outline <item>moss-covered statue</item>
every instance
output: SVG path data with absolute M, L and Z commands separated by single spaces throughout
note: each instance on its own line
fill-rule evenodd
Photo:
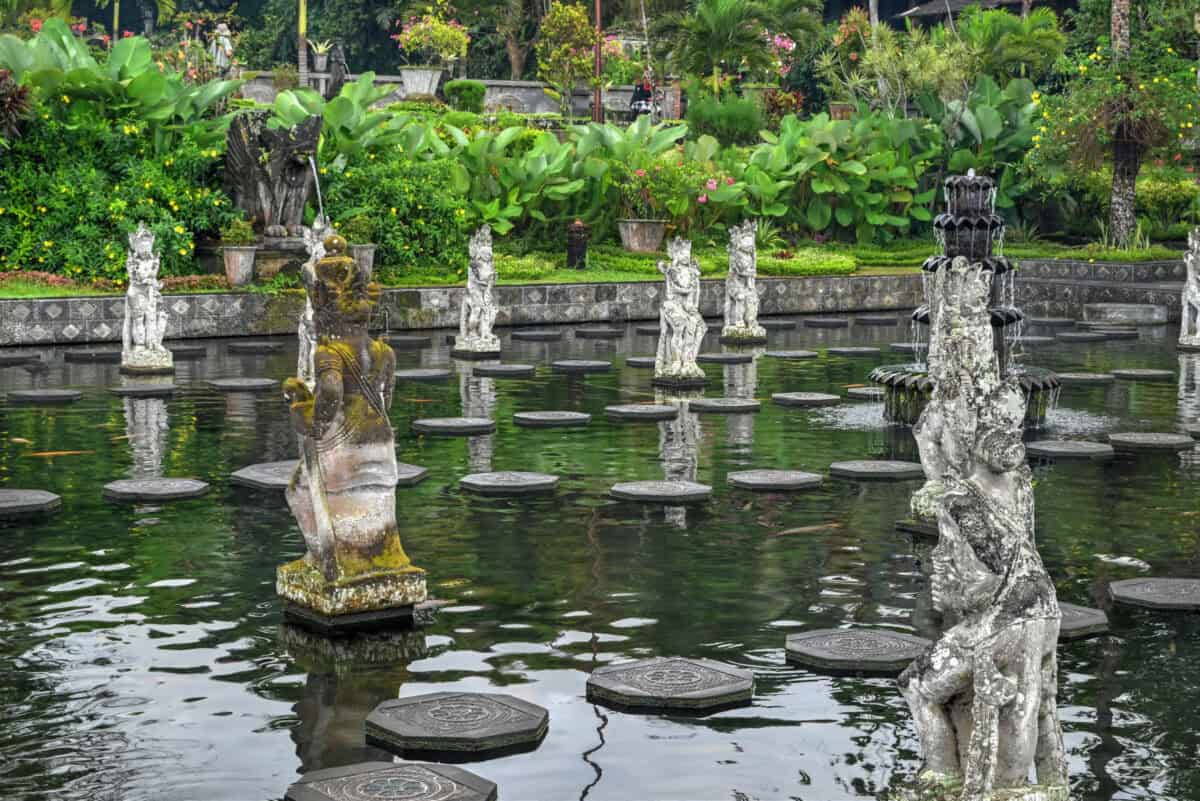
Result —
M 335 234 L 324 241 L 326 256 L 317 263 L 314 279 L 308 288 L 317 339 L 313 390 L 298 378 L 284 384 L 292 421 L 300 439 L 302 459 L 285 496 L 308 545 L 304 558 L 278 568 L 277 593 L 286 600 L 286 614 L 328 632 L 408 621 L 413 605 L 426 599 L 425 572 L 411 564 L 401 545 L 395 515 L 395 488 L 398 478 L 393 431 L 388 416 L 394 383 L 395 356 L 389 345 L 368 335 L 368 321 L 379 300 L 379 290 L 346 254 L 346 241 Z

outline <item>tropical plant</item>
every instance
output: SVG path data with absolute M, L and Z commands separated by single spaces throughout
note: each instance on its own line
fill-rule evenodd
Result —
M 315 54 L 320 55 L 325 55 L 329 53 L 333 45 L 332 40 L 326 40 L 316 41 L 309 39 L 306 41 Z
M 465 28 L 456 21 L 443 19 L 440 13 L 428 13 L 419 17 L 412 17 L 396 23 L 401 26 L 401 32 L 392 36 L 399 48 L 411 58 L 422 59 L 417 63 L 428 63 L 443 65 L 451 64 L 465 57 L 470 41 L 470 37 Z
M 711 135 L 723 145 L 751 145 L 759 142 L 759 132 L 766 126 L 760 106 L 749 98 L 720 97 L 704 92 L 696 92 L 688 103 L 687 124 L 691 135 Z
M 252 224 L 243 217 L 235 217 L 220 229 L 220 239 L 223 244 L 233 246 L 245 246 L 255 244 L 256 238 Z
M 20 85 L 12 79 L 11 74 L 8 70 L 0 69 L 0 148 L 4 147 L 8 139 L 13 139 L 20 135 L 21 124 L 28 118 L 31 111 L 28 88 Z
M 1059 29 L 1057 16 L 1051 8 L 1042 6 L 1031 9 L 1027 15 L 1021 16 L 1002 9 L 985 9 L 977 5 L 966 7 L 959 16 L 953 31 L 938 26 L 934 34 L 935 44 L 942 48 L 954 40 L 959 40 L 967 47 L 974 62 L 972 80 L 978 75 L 988 75 L 1000 82 L 1012 77 L 1024 77 L 1036 80 L 1045 75 L 1065 50 L 1067 38 Z
M 482 113 L 484 109 L 484 100 L 486 92 L 486 85 L 480 81 L 468 80 L 453 80 L 448 82 L 443 86 L 443 91 L 449 104 L 457 110 L 477 113 Z
M 555 1 L 543 19 L 536 47 L 539 78 L 548 84 L 559 101 L 562 114 L 569 117 L 571 109 L 571 95 L 580 83 L 592 73 L 593 49 L 597 40 L 597 35 L 582 6 Z

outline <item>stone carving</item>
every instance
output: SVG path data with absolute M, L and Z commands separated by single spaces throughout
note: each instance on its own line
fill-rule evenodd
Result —
M 743 225 L 730 227 L 729 258 L 729 271 L 726 281 L 726 290 L 722 339 L 755 342 L 765 341 L 766 331 L 758 322 L 759 300 L 756 285 L 757 260 L 756 251 L 757 221 L 747 221 Z
M 658 269 L 665 277 L 665 290 L 660 310 L 660 330 L 655 369 L 655 383 L 671 385 L 703 385 L 706 376 L 696 361 L 707 327 L 699 310 L 700 274 L 698 262 L 692 258 L 692 246 L 690 240 L 675 238 L 668 243 L 668 262 L 658 262 Z
M 315 385 L 315 353 L 317 342 L 313 315 L 312 294 L 316 280 L 316 266 L 325 255 L 324 239 L 333 231 L 324 216 L 318 215 L 311 227 L 302 226 L 301 234 L 308 257 L 301 267 L 301 276 L 307 291 L 305 307 L 302 313 L 298 329 L 298 343 L 297 376 L 311 391 Z
M 393 431 L 388 416 L 394 385 L 395 354 L 383 340 L 371 340 L 368 333 L 369 317 L 378 304 L 380 291 L 346 254 L 346 241 L 335 234 L 323 242 L 327 255 L 317 263 L 310 293 L 317 337 L 314 389 L 298 378 L 288 379 L 284 388 L 294 429 L 299 433 L 301 457 L 298 472 L 286 492 L 287 501 L 298 522 L 307 547 L 305 557 L 278 568 L 277 593 L 300 610 L 293 616 L 308 621 L 313 614 L 336 627 L 338 616 L 396 611 L 396 617 L 408 617 L 414 604 L 426 599 L 425 572 L 412 565 L 402 546 L 395 517 L 395 488 L 398 478 Z
M 329 56 L 329 68 L 330 76 L 324 97 L 327 101 L 338 96 L 344 86 L 348 83 L 349 75 L 349 69 L 343 45 L 339 42 L 332 45 Z
M 1066 766 L 1056 706 L 1057 665 L 1055 652 L 1061 616 L 1054 588 L 1035 547 L 1032 473 L 1026 462 L 1021 430 L 1026 401 L 1015 376 L 1001 377 L 987 308 L 994 274 L 985 264 L 957 257 L 933 274 L 931 352 L 939 356 L 930 365 L 937 386 L 914 430 L 928 482 L 911 500 L 915 516 L 937 521 L 940 537 L 932 553 L 931 597 L 946 627 L 940 639 L 905 670 L 899 681 L 915 721 L 926 761 L 917 798 L 1046 801 L 1068 798 Z M 1037 786 L 1027 783 L 1036 768 Z
M 1200 226 L 1189 232 L 1189 248 L 1185 255 L 1186 277 L 1182 300 L 1182 313 L 1179 343 L 1182 348 L 1200 350 Z
M 490 226 L 485 224 L 478 229 L 470 239 L 469 248 L 470 259 L 467 285 L 460 310 L 460 330 L 453 349 L 460 352 L 499 353 L 501 344 L 492 331 L 498 311 L 492 294 L 496 279 Z
M 311 116 L 293 128 L 272 129 L 266 124 L 271 112 L 255 111 L 236 115 L 229 127 L 225 167 L 226 189 L 235 203 L 266 237 L 300 237 L 304 210 L 315 187 L 315 178 L 312 164 L 323 124 L 322 116 Z
M 128 238 L 130 249 L 127 255 L 126 266 L 129 284 L 126 295 L 122 342 L 121 368 L 123 372 L 142 373 L 173 372 L 173 355 L 162 344 L 167 325 L 167 313 L 161 298 L 161 283 L 158 279 L 160 259 L 154 252 L 155 235 L 142 222 Z

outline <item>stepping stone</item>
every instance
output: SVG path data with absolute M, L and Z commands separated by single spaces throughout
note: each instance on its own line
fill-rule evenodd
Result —
M 1066 385 L 1070 384 L 1087 385 L 1112 384 L 1115 380 L 1115 376 L 1106 373 L 1058 373 L 1057 375 L 1061 384 Z
M 168 345 L 167 348 L 171 353 L 175 360 L 185 360 L 203 358 L 207 357 L 207 348 L 202 345 L 187 345 L 179 344 L 177 345 Z
M 726 398 L 699 398 L 689 402 L 689 410 L 695 413 L 715 413 L 736 414 L 755 413 L 761 410 L 761 403 L 755 399 L 737 398 Z
M 541 342 L 560 341 L 563 337 L 563 331 L 558 329 L 522 329 L 511 332 L 511 339 L 518 341 Z
M 279 352 L 283 350 L 283 343 L 279 342 L 263 341 L 251 341 L 247 342 L 238 342 L 230 343 L 227 347 L 228 353 L 249 354 L 266 354 Z
M 723 334 L 719 337 L 719 343 L 723 345 L 734 346 L 752 346 L 766 344 L 768 340 L 765 335 L 759 336 L 727 336 Z
M 612 339 L 621 338 L 624 334 L 624 329 L 615 327 L 589 327 L 576 329 L 574 333 L 575 338 L 580 339 Z
M 909 480 L 920 479 L 926 477 L 921 463 L 885 460 L 852 460 L 832 463 L 830 467 L 830 474 L 837 478 L 864 480 Z
M 82 397 L 82 392 L 74 390 L 56 389 L 33 389 L 29 390 L 13 390 L 8 392 L 6 397 L 9 404 L 38 405 L 57 405 L 73 403 Z
M 1043 440 L 1026 443 L 1026 451 L 1029 456 L 1049 460 L 1106 460 L 1114 458 L 1115 454 L 1113 447 L 1107 444 L 1087 441 L 1069 440 Z
M 678 407 L 669 405 L 641 404 L 625 404 L 605 407 L 605 415 L 611 421 L 665 421 L 675 419 L 678 415 L 679 411 Z
M 712 488 L 707 485 L 687 481 L 652 480 L 619 483 L 611 487 L 610 492 L 612 497 L 622 500 L 671 504 L 694 503 L 706 501 L 712 495 Z
M 473 368 L 472 372 L 473 376 L 484 377 L 518 379 L 533 378 L 536 374 L 536 368 L 532 365 L 510 363 L 506 364 L 496 364 L 478 365 Z
M 149 479 L 127 479 L 111 482 L 103 486 L 103 495 L 106 500 L 113 501 L 165 501 L 195 498 L 208 494 L 209 486 L 206 482 L 193 479 L 165 478 L 153 478 Z
M 173 395 L 177 389 L 176 385 L 172 383 L 160 383 L 145 382 L 141 383 L 133 383 L 111 387 L 109 391 L 116 396 L 140 398 L 149 397 L 164 397 Z
M 819 357 L 819 353 L 813 351 L 803 350 L 789 350 L 785 351 L 767 351 L 764 355 L 770 358 L 775 358 L 785 360 L 801 360 L 814 359 Z
M 1167 382 L 1175 380 L 1175 373 L 1169 370 L 1136 368 L 1129 368 L 1125 369 L 1115 369 L 1111 371 L 1114 377 L 1121 380 L 1140 381 L 1158 381 Z
M 464 350 L 453 348 L 451 351 L 451 358 L 463 361 L 481 361 L 498 359 L 502 354 L 499 349 L 489 351 L 469 350 Z
M 1103 334 L 1106 339 L 1111 340 L 1136 340 L 1140 338 L 1140 334 L 1136 328 L 1127 329 L 1093 328 L 1092 331 L 1098 334 Z
M 772 395 L 772 401 L 777 405 L 787 407 L 798 407 L 805 408 L 831 406 L 839 404 L 843 401 L 840 396 L 822 393 L 802 392 L 789 392 L 785 393 L 776 393 Z
M 1191 450 L 1196 447 L 1196 442 L 1189 434 L 1169 433 L 1125 432 L 1109 434 L 1109 442 L 1117 452 L 1169 451 L 1178 452 Z
M 1057 328 L 1067 328 L 1074 327 L 1077 323 L 1073 320 L 1068 318 L 1054 317 L 1034 317 L 1027 321 L 1029 324 Z
M 656 366 L 656 357 L 628 357 L 625 362 L 626 366 L 635 369 L 654 369 Z
M 1053 344 L 1057 341 L 1052 337 L 1042 336 L 1019 336 L 1011 340 L 1012 344 L 1027 347 L 1033 347 Z
M 277 389 L 280 383 L 276 380 L 263 378 L 225 378 L 211 380 L 206 383 L 210 388 L 224 392 L 262 392 Z
M 752 672 L 705 659 L 654 658 L 644 660 L 608 665 L 594 669 L 587 680 L 587 700 L 624 708 L 647 710 L 682 710 L 700 712 L 749 702 L 753 698 L 754 680 Z
M 894 528 L 898 531 L 920 537 L 927 538 L 938 539 L 940 535 L 937 523 L 913 518 L 906 518 L 896 521 Z
M 414 762 L 396 764 L 391 762 L 362 762 L 351 765 L 306 773 L 286 790 L 285 801 L 496 801 L 498 796 L 495 784 L 472 773 L 449 765 Z
M 459 483 L 462 488 L 481 494 L 499 496 L 510 496 L 542 493 L 552 491 L 557 487 L 559 480 L 558 476 L 533 472 L 511 471 L 499 471 L 473 474 L 461 479 Z
M 530 428 L 549 428 L 578 427 L 588 425 L 592 418 L 590 414 L 572 411 L 529 411 L 514 414 L 514 423 L 519 426 Z
M 832 355 L 855 357 L 875 356 L 881 354 L 881 349 L 877 347 L 845 347 L 839 346 L 827 348 L 827 352 Z
M 395 349 L 422 349 L 432 346 L 432 337 L 419 335 L 394 335 L 387 337 L 388 344 Z
M 899 320 L 896 316 L 878 315 L 859 315 L 854 319 L 855 325 L 862 326 L 888 327 L 898 325 Z
M 885 393 L 883 388 L 879 387 L 853 387 L 846 390 L 847 397 L 854 400 L 875 401 L 880 401 L 884 399 Z
M 1109 593 L 1113 600 L 1121 603 L 1154 609 L 1177 610 L 1200 610 L 1200 580 L 1183 578 L 1156 578 L 1150 577 L 1117 581 L 1109 584 Z
M 1168 314 L 1167 307 L 1163 305 L 1118 303 L 1094 303 L 1084 305 L 1084 316 L 1088 321 L 1132 325 L 1159 325 L 1168 323 Z
M 486 418 L 460 417 L 449 417 L 445 418 L 430 418 L 414 420 L 411 428 L 418 433 L 434 435 L 457 436 L 466 436 L 490 434 L 496 430 L 496 425 L 493 420 Z
M 752 363 L 754 359 L 752 354 L 748 353 L 716 352 L 697 354 L 696 361 L 700 363 L 741 364 Z
M 707 378 L 698 376 L 685 378 L 681 377 L 663 376 L 656 374 L 651 381 L 652 385 L 674 390 L 690 390 L 701 389 L 707 385 Z
M 426 383 L 438 383 L 449 379 L 452 374 L 450 370 L 437 368 L 419 368 L 415 369 L 400 370 L 395 372 L 395 378 L 399 381 L 406 381 Z
M 815 318 L 806 318 L 802 321 L 805 327 L 830 329 L 835 328 L 845 328 L 849 327 L 849 320 L 846 318 L 823 318 L 817 317 Z
M 661 329 L 659 325 L 640 325 L 635 327 L 635 333 L 640 335 L 653 336 L 659 336 L 661 333 Z
M 262 490 L 283 490 L 287 488 L 299 464 L 297 459 L 255 464 L 243 468 L 230 475 L 230 483 L 237 485 Z
M 398 462 L 397 467 L 398 478 L 396 487 L 409 487 L 414 486 L 424 480 L 428 475 L 428 469 L 420 466 Z
M 814 488 L 820 486 L 823 481 L 822 475 L 798 471 L 760 469 L 730 473 L 727 477 L 728 483 L 737 488 L 760 491 L 790 491 Z
M 1185 431 L 1191 436 L 1196 439 L 1200 439 L 1200 423 L 1193 423 L 1185 426 Z
M 13 354 L 0 354 L 0 367 L 20 366 L 33 362 L 41 361 L 36 355 Z
M 589 373 L 606 372 L 612 369 L 612 363 L 607 361 L 575 359 L 568 359 L 566 360 L 558 360 L 551 363 L 552 370 L 565 373 Z
M 855 628 L 851 629 L 831 629 L 810 631 L 789 635 L 786 639 L 786 661 L 827 670 L 861 673 L 896 674 L 901 672 L 915 659 L 931 647 L 932 641 L 916 636 L 888 630 Z
M 1059 640 L 1071 640 L 1080 639 L 1108 632 L 1109 627 L 1107 615 L 1101 610 L 1063 602 L 1058 602 L 1062 616 L 1060 627 Z
M 924 343 L 911 343 L 901 342 L 899 343 L 890 343 L 889 350 L 896 352 L 917 354 L 928 351 L 928 345 Z
M 63 355 L 64 361 L 69 362 L 118 363 L 122 360 L 122 351 L 118 349 L 80 349 L 65 351 Z
M 42 490 L 0 489 L 0 520 L 19 518 L 49 513 L 56 511 L 61 507 L 61 496 Z
M 795 320 L 775 319 L 765 318 L 758 321 L 760 326 L 769 331 L 776 330 L 795 330 L 798 324 Z
M 506 694 L 462 692 L 437 692 L 381 702 L 365 719 L 366 742 L 397 754 L 449 755 L 451 759 L 480 759 L 504 753 L 532 750 L 547 733 L 549 717 L 547 709 Z M 368 797 L 407 800 L 409 796 L 404 794 Z M 431 801 L 452 796 L 429 796 Z
M 1057 334 L 1055 338 L 1059 341 L 1066 342 L 1094 342 L 1103 341 L 1108 338 L 1105 334 L 1093 332 L 1067 332 Z

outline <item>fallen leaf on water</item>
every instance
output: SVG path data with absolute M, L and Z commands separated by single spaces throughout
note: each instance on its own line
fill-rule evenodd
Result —
M 867 385 L 859 383 L 860 384 L 850 384 L 844 385 L 844 388 L 861 388 L 867 386 Z
M 27 455 L 33 457 L 40 457 L 47 458 L 63 456 L 80 455 L 88 455 L 96 453 L 92 450 L 76 450 L 72 451 L 52 451 L 34 452 Z
M 126 440 L 130 438 L 129 435 L 120 435 L 111 438 L 111 440 L 115 442 L 115 441 Z
M 422 404 L 425 403 L 431 403 L 436 402 L 431 399 L 409 398 L 404 398 L 400 400 L 402 400 L 405 402 Z
M 27 439 L 18 437 L 13 437 L 10 441 L 14 443 L 27 445 L 31 445 L 32 441 Z
M 822 531 L 842 528 L 842 524 L 835 522 L 831 523 L 795 528 L 778 532 L 773 536 L 780 536 L 800 534 L 807 534 Z

